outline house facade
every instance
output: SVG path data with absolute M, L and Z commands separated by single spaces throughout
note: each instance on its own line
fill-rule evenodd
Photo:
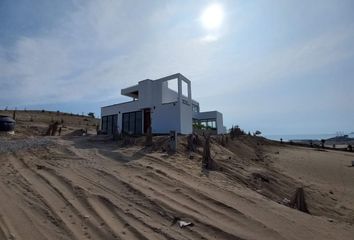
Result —
M 150 126 L 153 134 L 166 134 L 172 131 L 182 134 L 189 134 L 193 132 L 193 125 L 209 129 L 216 134 L 226 133 L 226 129 L 223 125 L 223 117 L 221 113 L 216 111 L 200 112 L 199 102 L 192 100 L 191 81 L 179 73 L 155 80 L 146 79 L 139 82 L 135 85 L 122 89 L 121 94 L 131 98 L 132 100 L 127 102 L 101 107 L 101 131 L 111 135 L 116 131 L 134 135 L 140 135 L 146 133 Z

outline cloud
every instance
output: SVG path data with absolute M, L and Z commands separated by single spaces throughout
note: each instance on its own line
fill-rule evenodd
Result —
M 218 40 L 219 39 L 216 35 L 210 34 L 207 35 L 202 38 L 201 39 L 202 42 L 214 42 Z
M 268 54 L 264 54 L 251 58 L 243 54 L 231 54 L 224 57 L 222 64 L 218 64 L 217 74 L 208 77 L 211 78 L 219 78 L 223 84 L 219 84 L 215 85 L 214 91 L 201 91 L 200 97 L 208 97 L 230 93 L 236 94 L 243 91 L 247 91 L 254 88 L 270 85 L 280 81 L 294 81 L 291 79 L 299 78 L 306 82 L 306 78 L 301 77 L 335 67 L 340 62 L 354 57 L 354 46 L 351 42 L 354 37 L 354 33 L 348 27 L 329 32 L 310 38 L 304 38 L 291 45 L 286 45 L 286 47 L 276 49 Z
M 4 104 L 17 104 L 67 102 L 87 98 L 99 101 L 105 98 L 116 98 L 119 94 L 120 88 L 146 78 L 156 78 L 177 72 L 198 74 L 198 71 L 202 71 L 208 65 L 208 56 L 211 51 L 197 41 L 197 37 L 190 33 L 193 26 L 184 22 L 172 25 L 166 29 L 161 29 L 161 26 L 173 20 L 176 14 L 176 7 L 172 5 L 162 5 L 157 7 L 152 4 L 141 4 L 129 3 L 121 1 L 91 1 L 84 4 L 78 4 L 76 9 L 69 14 L 52 29 L 41 35 L 30 37 L 19 37 L 11 52 L 12 59 L 6 59 L 0 54 L 0 78 L 9 82 L 5 88 L 0 88 L 0 102 Z

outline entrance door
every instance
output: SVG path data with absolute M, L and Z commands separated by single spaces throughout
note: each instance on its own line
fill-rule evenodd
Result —
M 147 133 L 147 129 L 151 126 L 151 110 L 149 109 L 144 109 L 144 133 Z

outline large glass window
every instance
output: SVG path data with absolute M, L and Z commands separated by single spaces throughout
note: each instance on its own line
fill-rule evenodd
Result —
M 127 134 L 132 134 L 136 135 L 138 134 L 142 134 L 142 112 L 140 111 L 137 111 L 135 112 L 124 113 L 123 116 L 123 132 Z
M 123 114 L 123 131 L 124 133 L 128 133 L 129 131 L 129 114 L 125 114 L 127 113 Z
M 131 134 L 134 134 L 135 132 L 135 112 L 131 112 L 130 114 L 129 112 L 129 132 L 127 133 Z
M 102 122 L 101 129 L 102 131 L 107 132 L 107 116 L 103 116 L 102 118 Z
M 139 111 L 137 113 L 136 111 L 135 122 L 135 131 L 140 134 L 141 132 L 142 134 L 142 113 L 143 112 Z
M 216 130 L 217 126 L 216 125 L 216 119 L 201 119 L 197 120 L 193 120 L 194 124 L 199 126 L 204 129 L 209 129 Z
M 116 114 L 117 115 L 113 115 L 113 131 L 118 131 L 118 127 L 117 129 L 118 125 L 118 115 Z M 119 131 L 121 131 L 120 128 Z
M 113 133 L 113 125 L 112 127 L 113 121 L 112 116 L 110 116 L 108 117 L 107 126 L 107 133 L 109 134 Z
M 199 111 L 199 106 L 194 104 L 192 106 L 192 111 L 198 113 Z
M 116 113 L 115 115 L 103 116 L 102 119 L 102 128 L 101 126 L 102 131 L 108 134 L 113 134 L 114 131 L 117 127 L 118 116 Z

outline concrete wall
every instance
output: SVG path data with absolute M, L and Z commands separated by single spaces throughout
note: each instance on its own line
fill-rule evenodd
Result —
M 223 124 L 223 115 L 219 112 L 217 112 L 216 124 L 217 128 L 217 134 L 225 134 L 226 132 L 226 130 Z
M 151 117 L 152 121 L 152 132 L 156 134 L 170 133 L 169 132 L 169 131 L 174 130 L 180 133 L 180 125 L 179 116 L 180 114 L 178 101 L 174 103 L 163 104 L 155 106 L 155 109 L 152 109 Z
M 193 125 L 192 112 L 192 108 L 191 104 L 189 105 L 184 104 L 186 103 L 182 103 L 180 109 L 181 115 L 180 113 L 180 118 L 181 126 L 180 133 L 185 134 L 189 134 L 193 132 Z
M 150 80 L 139 81 L 139 100 L 140 108 L 144 109 L 145 108 L 150 108 L 152 105 L 154 101 L 153 96 L 154 98 L 153 86 L 153 82 L 154 81 Z

